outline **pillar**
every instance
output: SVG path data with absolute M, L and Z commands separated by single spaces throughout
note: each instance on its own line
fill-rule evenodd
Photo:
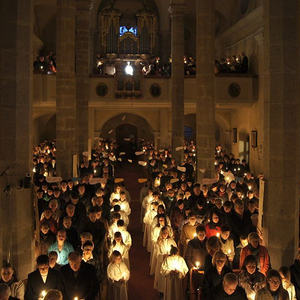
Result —
M 169 135 L 169 114 L 170 114 L 168 109 L 165 109 L 161 108 L 159 112 L 160 116 L 160 147 L 167 148 L 171 147 L 170 146 Z
M 215 177 L 214 166 L 215 134 L 215 108 L 214 79 L 215 78 L 214 71 L 215 48 L 214 43 L 214 20 L 215 16 L 214 7 L 214 1 L 208 0 L 198 0 L 196 4 L 196 51 L 197 73 L 196 77 L 198 90 L 197 93 L 198 97 L 196 107 L 196 131 L 197 153 L 197 178 L 200 182 L 204 176 L 206 178 L 211 178 Z
M 32 155 L 32 63 L 33 5 L 33 0 L 2 0 L 0 6 L 0 24 L 2 31 L 0 42 L 0 84 L 1 88 L 0 97 L 0 214 L 0 261 L 8 260 L 15 266 L 19 278 L 26 278 L 28 273 L 33 270 L 33 210 L 31 189 L 22 187 L 22 182 L 26 174 L 30 174 Z
M 76 134 L 75 130 L 76 116 L 76 91 L 75 68 L 75 23 L 76 1 L 70 0 L 57 0 L 57 15 L 56 42 L 57 64 L 56 87 L 56 136 L 57 150 L 56 154 L 57 158 L 57 174 L 65 178 L 71 177 L 72 173 L 72 160 L 73 156 L 76 152 Z
M 172 64 L 171 87 L 172 116 L 172 149 L 176 159 L 180 161 L 183 157 L 183 150 L 177 151 L 175 149 L 184 145 L 184 63 L 183 59 L 184 55 L 184 10 L 185 6 L 184 4 L 184 0 L 171 0 L 169 9 L 171 16 L 171 50 Z
M 76 100 L 77 104 L 76 127 L 76 136 L 78 148 L 78 152 L 81 153 L 87 151 L 88 147 L 89 127 L 89 112 L 88 108 L 89 94 L 90 82 L 89 78 L 89 74 L 90 36 L 90 15 L 89 6 L 86 0 L 81 0 L 76 2 L 77 9 L 76 12 L 76 41 L 75 45 L 76 53 Z
M 264 239 L 270 255 L 273 268 L 291 264 L 298 248 L 299 232 L 299 211 L 298 192 L 299 180 L 299 160 L 296 165 L 299 149 L 299 135 L 298 116 L 299 110 L 298 73 L 296 61 L 299 57 L 297 30 L 297 0 L 284 2 L 277 0 L 266 0 L 263 5 L 264 11 L 264 48 L 265 54 L 264 87 L 264 174 L 266 181 L 264 206 L 263 211 L 263 221 Z

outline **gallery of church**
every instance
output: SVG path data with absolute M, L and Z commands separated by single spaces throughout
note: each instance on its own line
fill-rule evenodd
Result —
M 295 300 L 300 299 L 299 196 L 300 188 L 300 0 L 0 0 L 1 35 L 0 40 L 0 300 Z

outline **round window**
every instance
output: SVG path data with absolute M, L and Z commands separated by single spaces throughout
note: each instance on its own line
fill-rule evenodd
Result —
M 103 97 L 107 95 L 108 89 L 107 85 L 103 83 L 99 83 L 96 88 L 96 92 L 98 96 Z
M 231 83 L 228 88 L 228 92 L 230 96 L 234 98 L 239 96 L 241 91 L 240 85 L 237 83 Z
M 150 88 L 150 92 L 153 97 L 159 97 L 161 94 L 161 87 L 157 84 L 152 84 Z

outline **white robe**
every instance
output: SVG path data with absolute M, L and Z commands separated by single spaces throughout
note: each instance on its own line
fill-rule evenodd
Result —
M 115 250 L 120 252 L 122 256 L 124 262 L 128 268 L 129 269 L 130 269 L 129 264 L 129 251 L 128 247 L 124 244 L 115 243 L 117 244 L 115 245 L 111 244 L 108 251 L 108 257 L 110 258 L 112 254 Z
M 152 251 L 151 250 L 151 225 L 154 218 L 157 214 L 158 213 L 154 210 L 148 210 L 146 213 L 146 214 L 143 221 L 145 225 L 144 235 L 143 240 L 143 246 L 146 247 L 148 252 Z
M 111 193 L 110 198 L 110 203 L 112 203 L 114 199 L 118 199 L 119 201 L 120 197 L 120 194 L 118 193 L 113 193 L 115 192 Z
M 164 239 L 156 242 L 154 246 L 153 256 L 152 259 L 151 263 L 150 274 L 154 274 L 154 288 L 158 290 L 159 292 L 163 293 L 164 289 L 164 277 L 161 273 L 161 266 L 165 257 L 166 257 L 170 254 L 171 246 L 177 247 L 176 242 L 171 238 L 167 238 L 169 239 Z
M 161 274 L 165 277 L 164 292 L 164 300 L 184 300 L 185 298 L 182 284 L 182 280 L 188 272 L 188 268 L 185 261 L 182 257 L 178 255 L 173 255 L 175 256 L 170 256 L 165 259 L 162 264 L 161 269 Z M 176 271 L 177 273 L 176 275 L 171 271 Z
M 107 268 L 107 275 L 109 280 L 108 291 L 107 299 L 110 300 L 126 300 L 128 299 L 127 288 L 127 281 L 129 280 L 130 274 L 129 270 L 124 262 L 119 263 L 121 264 L 111 263 L 109 264 Z M 124 282 L 120 282 L 120 280 L 124 280 Z

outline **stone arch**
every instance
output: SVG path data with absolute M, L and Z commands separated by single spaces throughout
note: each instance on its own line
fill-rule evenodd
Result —
M 117 129 L 126 124 L 136 127 L 137 131 L 137 135 L 136 138 L 139 139 L 144 139 L 147 141 L 153 141 L 154 139 L 154 134 L 153 129 L 146 119 L 136 114 L 128 113 L 121 113 L 107 120 L 103 125 L 100 131 L 100 136 L 104 138 L 111 138 L 115 139 L 116 137 Z

